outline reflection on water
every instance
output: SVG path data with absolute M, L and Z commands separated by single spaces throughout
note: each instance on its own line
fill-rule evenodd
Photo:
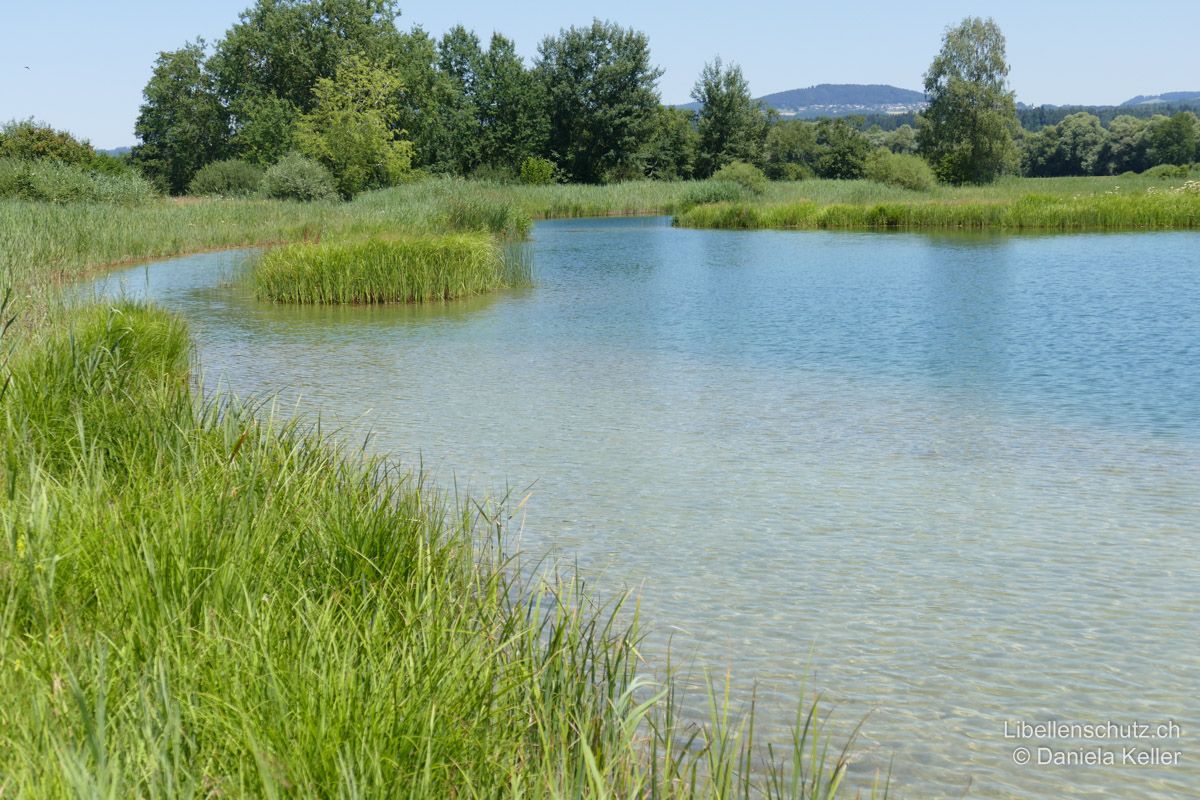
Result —
M 479 493 L 535 484 L 522 541 L 524 550 L 576 559 L 602 591 L 638 586 L 651 636 L 646 656 L 661 665 L 670 639 L 674 654 L 757 683 L 769 732 L 781 734 L 803 674 L 832 701 L 847 728 L 869 711 L 857 774 L 866 779 L 894 758 L 895 781 L 908 797 L 1178 797 L 1200 785 L 1198 594 L 1200 579 L 1200 238 L 1195 234 L 999 237 L 685 231 L 655 219 L 547 222 L 535 229 L 537 288 L 438 307 L 295 309 L 256 303 L 235 285 L 240 254 L 203 255 L 131 270 L 103 281 L 103 290 L 148 295 L 188 316 L 209 384 L 220 383 L 243 395 L 273 392 L 354 431 L 375 430 L 375 446 Z M 1017 767 L 1005 720 L 1174 721 L 1183 729 L 1180 766 Z

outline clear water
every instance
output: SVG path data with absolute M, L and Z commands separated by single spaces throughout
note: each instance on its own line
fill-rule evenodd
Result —
M 645 652 L 655 667 L 672 658 L 755 683 L 767 735 L 782 737 L 802 681 L 830 701 L 843 732 L 867 714 L 853 778 L 864 785 L 893 762 L 893 784 L 904 797 L 1181 797 L 1200 792 L 1200 237 L 1193 233 L 1028 237 L 673 230 L 663 219 L 544 222 L 534 229 L 537 288 L 436 308 L 296 309 L 259 304 L 229 284 L 245 254 L 200 255 L 127 270 L 97 283 L 100 291 L 148 295 L 189 318 L 208 384 L 220 383 L 243 395 L 272 393 L 351 432 L 374 431 L 373 445 L 477 494 L 533 486 L 521 547 L 577 561 L 601 593 L 636 587 L 652 634 Z M 1177 723 L 1182 737 L 1157 741 L 1007 740 L 1004 725 L 1023 721 Z M 1016 765 L 1014 748 L 1039 745 L 1115 752 L 1117 765 Z M 1179 765 L 1122 765 L 1129 744 L 1183 752 Z

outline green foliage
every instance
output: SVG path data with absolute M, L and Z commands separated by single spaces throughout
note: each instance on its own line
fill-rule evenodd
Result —
M 1188 177 L 1190 171 L 1187 165 L 1160 164 L 1146 170 L 1142 174 L 1143 176 L 1160 180 L 1185 179 Z
M 800 121 L 782 121 L 771 125 L 767 135 L 765 146 L 765 172 L 773 180 L 799 180 L 814 176 L 816 165 L 819 159 L 820 147 L 817 142 L 817 134 L 815 125 Z
M 29 120 L 11 121 L 0 127 L 0 158 L 13 158 L 29 160 L 52 160 L 67 164 L 92 167 L 97 159 L 97 154 L 88 142 L 75 139 L 70 133 L 56 130 L 45 124 Z
M 57 203 L 91 202 L 125 204 L 138 204 L 149 200 L 155 196 L 153 185 L 131 170 L 109 175 L 80 166 L 53 160 L 34 161 L 14 158 L 0 158 L 0 198 Z
M 266 197 L 277 199 L 307 201 L 329 200 L 337 198 L 338 194 L 336 183 L 330 172 L 321 164 L 298 153 L 290 153 L 265 171 L 261 183 L 261 190 Z
M 433 236 L 413 236 L 352 242 L 296 244 L 268 251 L 255 266 L 253 276 L 256 294 L 259 298 L 279 302 L 307 303 L 413 303 L 450 300 L 491 291 L 506 285 L 502 251 L 490 236 L 478 234 L 448 234 Z
M 1188 112 L 1181 112 L 1168 117 L 1156 117 L 1151 120 L 1147 134 L 1150 162 L 1157 164 L 1185 165 L 1200 159 L 1197 147 L 1200 136 L 1200 125 L 1195 114 Z
M 917 155 L 896 153 L 883 149 L 877 149 L 869 155 L 865 164 L 864 177 L 872 181 L 917 191 L 928 191 L 936 185 L 936 177 L 926 161 Z
M 493 34 L 489 48 L 481 57 L 472 87 L 472 97 L 477 118 L 481 162 L 496 167 L 517 168 L 527 157 L 545 155 L 547 148 L 549 118 L 546 113 L 543 87 L 533 72 L 526 70 L 513 41 L 499 34 Z
M 189 194 L 229 197 L 242 197 L 255 194 L 261 185 L 264 173 L 261 168 L 247 162 L 235 159 L 229 159 L 208 164 L 197 171 L 189 186 Z
M 1056 125 L 1047 127 L 1036 133 L 1027 135 L 1023 142 L 1023 171 L 1025 175 L 1036 176 L 1089 175 L 1098 173 L 1104 166 L 1104 156 L 1108 150 L 1109 138 L 1099 119 L 1093 115 L 1081 112 L 1067 117 Z
M 599 183 L 618 168 L 631 164 L 651 132 L 659 103 L 657 81 L 662 72 L 651 64 L 648 40 L 644 34 L 595 19 L 589 28 L 572 27 L 542 41 L 535 66 L 549 119 L 548 154 L 571 181 Z
M 695 124 L 695 115 L 687 110 L 662 106 L 656 115 L 652 133 L 639 154 L 638 159 L 644 175 L 652 178 L 664 180 L 679 180 L 693 177 L 700 139 Z
M 302 113 L 310 111 L 316 102 L 315 90 L 319 80 L 333 78 L 338 67 L 346 58 L 353 55 L 375 63 L 392 64 L 403 43 L 403 36 L 394 26 L 400 10 L 392 0 L 256 0 L 254 5 L 239 15 L 239 20 L 218 43 L 209 67 L 220 95 L 231 107 L 271 97 Z
M 274 95 L 243 95 L 236 100 L 234 106 L 234 132 L 231 146 L 243 159 L 257 165 L 267 166 L 276 162 L 295 147 L 294 134 L 299 113 L 295 105 Z
M 555 164 L 548 159 L 529 156 L 522 161 L 520 172 L 520 179 L 522 183 L 530 185 L 547 185 L 555 182 Z
M 894 153 L 916 153 L 918 149 L 916 130 L 910 125 L 903 124 L 893 130 L 885 131 L 879 130 L 876 125 L 873 132 L 868 132 L 868 138 L 873 146 L 886 148 Z
M 815 172 L 821 177 L 839 179 L 857 179 L 863 176 L 867 157 L 871 151 L 870 141 L 847 118 L 820 120 L 816 126 L 816 140 L 819 147 Z
M 400 139 L 394 127 L 398 119 L 396 100 L 404 88 L 395 74 L 352 55 L 338 69 L 334 79 L 319 79 L 314 90 L 315 101 L 311 112 L 302 116 L 297 124 L 296 139 L 301 151 L 325 165 L 335 177 L 339 192 L 347 198 L 367 189 L 393 185 L 407 178 L 412 166 L 413 144 Z
M 152 76 L 144 90 L 144 101 L 135 125 L 135 132 L 141 142 L 134 149 L 131 157 L 144 174 L 166 191 L 176 194 L 183 193 L 197 170 L 203 165 L 222 158 L 228 149 L 229 125 L 227 112 L 216 91 L 212 75 L 205 64 L 205 43 L 198 41 L 175 51 L 161 53 L 156 61 Z
M 1106 146 L 1101 158 L 1102 162 L 1101 172 L 1105 174 L 1120 174 L 1126 172 L 1140 172 L 1148 166 L 1147 121 L 1127 115 L 1121 115 L 1113 119 L 1109 124 Z
M 764 110 L 752 98 L 748 84 L 739 65 L 733 63 L 726 68 L 719 57 L 705 65 L 690 95 L 701 105 L 698 117 L 698 143 L 697 174 L 701 177 L 709 177 L 726 164 L 737 161 L 759 164 L 763 163 L 763 149 L 767 135 L 768 121 Z
M 763 193 L 767 187 L 769 181 L 763 171 L 751 164 L 740 161 L 734 161 L 725 165 L 715 172 L 712 177 L 713 181 L 718 183 L 729 182 L 736 184 L 753 194 L 758 195 Z
M 930 103 L 919 119 L 918 143 L 920 151 L 932 165 L 940 179 L 950 183 L 988 183 L 1012 169 L 1017 157 L 1013 138 L 1019 128 L 1013 93 L 1007 89 L 1008 66 L 1003 35 L 994 21 L 971 17 L 946 32 L 942 47 L 925 76 L 925 91 Z

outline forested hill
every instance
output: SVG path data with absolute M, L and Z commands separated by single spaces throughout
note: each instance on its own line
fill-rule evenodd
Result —
M 924 93 L 888 85 L 822 84 L 814 86 L 769 94 L 757 99 L 765 106 L 776 110 L 784 117 L 809 118 L 898 113 L 918 111 L 926 105 Z M 699 103 L 691 103 L 679 107 L 692 110 L 699 109 Z
M 1200 91 L 1179 91 L 1175 92 L 1169 92 L 1157 95 L 1140 95 L 1130 99 L 1121 104 L 1122 107 L 1169 103 L 1184 104 L 1193 104 L 1200 105 Z

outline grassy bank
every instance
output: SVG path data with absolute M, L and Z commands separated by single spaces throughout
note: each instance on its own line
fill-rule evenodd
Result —
M 668 687 L 654 687 L 638 674 L 636 631 L 616 624 L 613 609 L 595 609 L 567 585 L 517 582 L 497 539 L 504 516 L 469 505 L 452 506 L 415 476 L 349 451 L 298 424 L 280 424 L 229 402 L 199 406 L 190 388 L 187 333 L 178 319 L 160 310 L 126 304 L 77 309 L 70 323 L 23 335 L 4 370 L 0 516 L 0 786 L 3 797 L 376 797 L 730 797 L 833 797 L 846 773 L 844 756 L 824 749 L 818 717 L 800 717 L 794 751 L 772 766 L 755 758 L 753 736 L 715 699 L 711 726 L 685 729 L 673 716 Z
M 529 284 L 529 275 L 511 275 L 500 244 L 493 237 L 481 234 L 446 234 L 438 235 L 415 235 L 354 241 L 293 244 L 268 251 L 256 263 L 251 274 L 257 298 L 278 302 L 321 304 L 419 302 L 451 300 L 489 292 L 507 286 Z
M 862 182 L 810 182 L 790 185 L 804 196 L 792 198 L 787 190 L 774 188 L 755 201 L 705 204 L 682 210 L 674 221 L 682 227 L 738 229 L 948 229 L 1038 231 L 1153 230 L 1200 228 L 1200 191 L 1151 179 L 1088 178 L 1084 179 L 1013 179 L 988 187 L 939 188 L 931 192 L 918 192 Z

